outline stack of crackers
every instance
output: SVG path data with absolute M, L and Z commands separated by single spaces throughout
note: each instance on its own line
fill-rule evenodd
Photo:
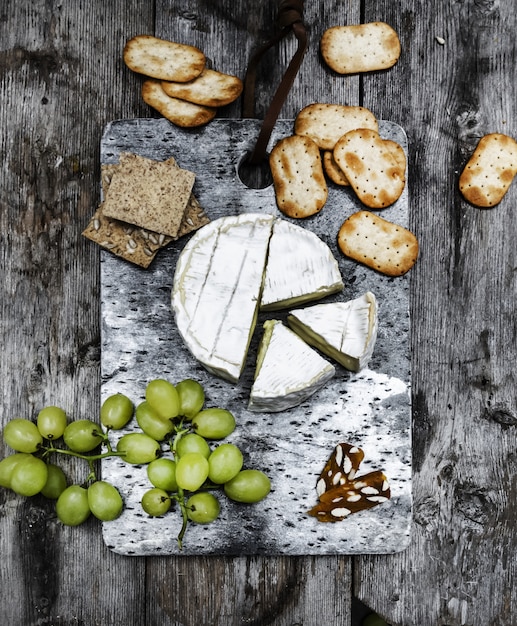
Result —
M 113 253 L 143 268 L 148 268 L 159 250 L 178 238 L 195 230 L 208 223 L 209 219 L 192 192 L 195 174 L 178 166 L 174 158 L 170 158 L 165 161 L 157 161 L 129 153 L 121 153 L 118 164 L 106 164 L 101 166 L 103 200 L 92 217 L 83 235 Z
M 142 85 L 142 96 L 145 102 L 174 124 L 183 127 L 196 127 L 208 123 L 215 117 L 218 108 L 231 103 L 239 97 L 244 86 L 240 78 L 208 68 L 205 54 L 195 46 L 169 41 L 147 35 L 138 35 L 127 42 L 123 52 L 124 61 L 131 70 L 146 77 Z

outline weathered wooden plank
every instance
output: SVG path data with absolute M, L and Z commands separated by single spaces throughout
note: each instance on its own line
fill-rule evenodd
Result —
M 515 589 L 515 530 L 510 520 L 515 518 L 516 435 L 515 364 L 517 349 L 515 330 L 515 247 L 517 187 L 513 187 L 499 207 L 480 211 L 464 202 L 457 189 L 458 175 L 479 138 L 487 132 L 501 132 L 517 137 L 515 11 L 512 1 L 456 3 L 367 3 L 365 20 L 386 18 L 401 33 L 403 52 L 399 65 L 389 72 L 364 78 L 365 102 L 406 127 L 414 172 L 410 186 L 413 228 L 421 239 L 421 257 L 412 275 L 412 312 L 420 322 L 413 327 L 414 477 L 415 522 L 413 540 L 408 550 L 399 556 L 357 558 L 357 594 L 396 625 L 514 625 L 517 608 Z
M 0 129 L 1 180 L 0 221 L 0 298 L 2 423 L 16 415 L 33 416 L 44 404 L 61 404 L 74 418 L 94 415 L 99 405 L 99 331 L 98 300 L 99 252 L 79 234 L 99 201 L 99 138 L 105 123 L 114 117 L 142 114 L 143 107 L 120 57 L 126 34 L 138 25 L 139 30 L 153 21 L 152 6 L 141 2 L 84 3 L 18 2 L 2 2 L 0 26 L 0 74 L 1 86 Z M 12 625 L 55 624 L 144 623 L 144 561 L 123 560 L 105 549 L 98 524 L 92 520 L 79 529 L 64 528 L 57 523 L 52 504 L 37 498 L 25 500 L 1 490 L 0 567 L 0 623 Z M 87 470 L 81 463 L 62 463 L 73 480 L 84 480 Z
M 351 559 L 335 557 L 294 559 L 272 557 L 225 560 L 222 568 L 220 560 L 170 557 L 162 560 L 148 559 L 149 594 L 164 580 L 179 581 L 178 593 L 163 594 L 148 606 L 151 623 L 164 615 L 173 616 L 171 623 L 180 623 L 189 616 L 192 624 L 274 624 L 278 626 L 327 622 L 348 625 L 350 620 Z M 253 50 L 271 36 L 278 3 L 237 2 L 218 0 L 210 3 L 210 18 L 205 3 L 191 3 L 177 0 L 172 7 L 167 3 L 157 3 L 156 35 L 198 45 L 214 63 L 214 67 L 244 77 L 248 59 Z M 360 20 L 360 2 L 305 3 L 305 20 L 309 27 L 310 44 L 295 84 L 281 112 L 281 117 L 292 119 L 303 106 L 316 101 L 359 104 L 359 78 L 353 77 L 343 80 L 335 77 L 323 67 L 318 57 L 318 41 L 324 28 L 348 20 Z M 258 74 L 255 113 L 262 119 L 296 45 L 292 38 L 283 42 L 265 57 Z M 222 582 L 221 595 L 216 603 L 192 595 L 188 582 L 199 578 L 201 572 L 205 572 L 210 590 Z M 241 117 L 240 101 L 219 112 L 220 117 Z

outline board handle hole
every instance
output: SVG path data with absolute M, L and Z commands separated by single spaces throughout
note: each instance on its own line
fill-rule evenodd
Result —
M 246 187 L 253 189 L 263 189 L 271 185 L 273 181 L 271 171 L 269 164 L 269 155 L 266 155 L 263 160 L 256 164 L 250 162 L 251 151 L 244 154 L 237 165 L 237 173 L 240 180 Z

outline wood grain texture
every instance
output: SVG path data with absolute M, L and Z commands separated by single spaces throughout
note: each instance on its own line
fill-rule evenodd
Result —
M 60 625 L 276 625 L 351 624 L 351 579 L 357 594 L 395 626 L 512 626 L 517 619 L 515 502 L 517 493 L 515 368 L 517 341 L 515 330 L 516 256 L 515 244 L 517 188 L 514 183 L 502 204 L 492 210 L 479 210 L 462 201 L 457 188 L 458 175 L 480 136 L 495 131 L 517 136 L 516 12 L 512 0 L 461 0 L 454 2 L 323 0 L 305 3 L 311 43 L 297 80 L 281 114 L 288 119 L 312 101 L 361 104 L 404 127 L 409 137 L 411 224 L 421 243 L 421 258 L 412 271 L 413 361 L 414 534 L 410 548 L 400 555 L 350 558 L 119 558 L 104 547 L 98 525 L 92 520 L 79 529 L 65 529 L 56 522 L 52 506 L 36 497 L 26 501 L 0 490 L 0 623 L 11 626 Z M 121 53 L 125 40 L 139 33 L 155 34 L 201 46 L 216 68 L 243 76 L 250 52 L 270 36 L 277 3 L 238 0 L 73 2 L 5 0 L 0 9 L 0 331 L 3 350 L 0 355 L 1 425 L 14 415 L 32 415 L 45 403 L 61 404 L 75 416 L 90 415 L 99 404 L 99 251 L 79 235 L 99 199 L 99 142 L 103 126 L 113 118 L 156 116 L 139 98 L 140 79 L 123 66 Z M 402 57 L 391 70 L 360 77 L 338 77 L 321 64 L 316 43 L 327 26 L 385 19 L 401 34 Z M 259 74 L 256 113 L 262 118 L 295 44 L 289 39 L 269 54 Z M 219 111 L 221 117 L 240 117 L 239 101 Z M 71 462 L 67 469 L 78 480 L 85 468 Z
M 421 242 L 421 259 L 412 275 L 413 346 L 414 460 L 414 534 L 408 551 L 393 557 L 363 557 L 356 560 L 356 593 L 395 625 L 514 625 L 517 612 L 515 588 L 515 527 L 516 457 L 515 452 L 517 415 L 514 364 L 517 353 L 515 329 L 515 243 L 517 187 L 512 187 L 504 202 L 494 210 L 481 210 L 468 205 L 458 193 L 458 176 L 481 135 L 495 131 L 517 136 L 515 12 L 512 2 L 464 2 L 454 3 L 405 2 L 401 8 L 382 3 L 368 3 L 365 20 L 382 17 L 394 25 L 401 35 L 403 54 L 398 65 L 388 74 L 379 74 L 364 80 L 364 105 L 374 104 L 382 116 L 399 122 L 408 132 L 412 165 L 412 225 Z

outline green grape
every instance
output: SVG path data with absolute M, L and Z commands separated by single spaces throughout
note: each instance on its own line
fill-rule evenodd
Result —
M 236 425 L 235 419 L 232 413 L 225 409 L 213 408 L 209 408 L 200 412 L 193 418 L 192 423 L 193 427 L 198 434 L 205 438 L 217 440 L 222 439 L 232 433 Z
M 52 464 L 47 465 L 48 473 L 47 480 L 40 493 L 47 498 L 56 500 L 67 487 L 67 480 L 64 472 L 59 466 Z
M 129 421 L 133 415 L 134 407 L 132 402 L 128 397 L 121 393 L 117 393 L 110 396 L 102 403 L 100 411 L 100 421 L 103 426 L 110 429 L 118 430 L 124 427 Z
M 112 521 L 119 517 L 123 508 L 123 501 L 121 495 L 115 487 L 106 481 L 98 480 L 90 485 L 87 490 L 88 504 L 92 514 L 101 521 Z
M 205 393 L 201 384 L 194 380 L 190 379 L 185 379 L 176 384 L 176 388 L 178 392 L 180 402 L 179 415 L 184 416 L 187 420 L 191 420 L 202 408 L 205 401 Z
M 79 485 L 71 485 L 63 491 L 57 500 L 56 505 L 56 511 L 58 519 L 64 524 L 70 526 L 78 526 L 87 520 L 91 513 L 88 502 L 88 494 L 87 490 Z
M 0 461 L 0 487 L 11 488 L 11 477 L 14 467 L 22 460 L 31 457 L 32 455 L 28 453 L 17 452 L 13 454 L 6 457 Z
M 145 395 L 146 399 L 149 403 L 159 414 L 162 418 L 169 419 L 176 418 L 179 414 L 180 402 L 178 392 L 173 384 L 166 380 L 162 379 L 156 379 L 149 382 L 146 388 Z
M 43 442 L 43 438 L 36 425 L 30 420 L 22 418 L 14 418 L 7 423 L 3 431 L 3 437 L 6 444 L 14 450 L 19 452 L 30 453 L 35 452 Z
M 195 433 L 189 433 L 182 436 L 178 441 L 176 445 L 176 454 L 180 457 L 188 453 L 195 452 L 199 453 L 206 458 L 209 458 L 211 453 L 210 446 L 204 438 Z
M 67 424 L 67 417 L 64 410 L 56 406 L 47 406 L 38 413 L 37 420 L 37 427 L 42 436 L 46 439 L 51 440 L 59 439 L 63 434 Z
M 214 521 L 218 517 L 220 510 L 220 505 L 218 499 L 212 494 L 208 492 L 199 492 L 192 495 L 187 501 L 187 514 L 189 519 L 198 524 L 208 524 Z
M 73 451 L 79 453 L 89 452 L 96 448 L 103 440 L 102 430 L 100 425 L 88 419 L 84 419 L 71 422 L 66 426 L 63 435 L 64 443 Z
M 158 442 L 148 435 L 144 433 L 129 433 L 122 436 L 117 445 L 117 452 L 125 452 L 124 460 L 131 464 L 145 464 L 150 462 L 159 457 L 161 452 L 160 446 Z
M 170 419 L 163 419 L 160 415 L 146 400 L 137 406 L 136 413 L 136 419 L 139 426 L 144 432 L 157 441 L 162 441 L 168 437 L 173 431 L 173 425 Z
M 224 484 L 224 491 L 229 498 L 235 501 L 245 503 L 255 503 L 265 498 L 270 491 L 271 486 L 269 478 L 262 471 L 251 469 L 241 470 L 234 478 Z
M 147 475 L 150 481 L 153 486 L 168 492 L 173 492 L 177 491 L 178 487 L 176 480 L 176 461 L 166 458 L 161 458 L 151 461 L 147 467 Z
M 144 493 L 141 501 L 142 507 L 147 514 L 154 517 L 161 516 L 169 511 L 171 504 L 171 499 L 165 490 L 157 488 L 153 488 Z
M 209 466 L 208 461 L 203 455 L 194 452 L 185 454 L 179 458 L 176 464 L 176 480 L 179 487 L 189 491 L 195 491 L 199 489 L 208 477 L 208 472 Z
M 239 473 L 243 464 L 243 455 L 239 448 L 233 444 L 225 443 L 218 446 L 212 453 L 209 458 L 209 478 L 213 483 L 222 484 L 227 482 Z
M 20 495 L 25 496 L 33 496 L 40 492 L 44 487 L 47 481 L 48 473 L 48 469 L 46 463 L 39 458 L 29 455 L 28 457 L 20 460 L 12 470 L 10 483 L 11 489 Z

